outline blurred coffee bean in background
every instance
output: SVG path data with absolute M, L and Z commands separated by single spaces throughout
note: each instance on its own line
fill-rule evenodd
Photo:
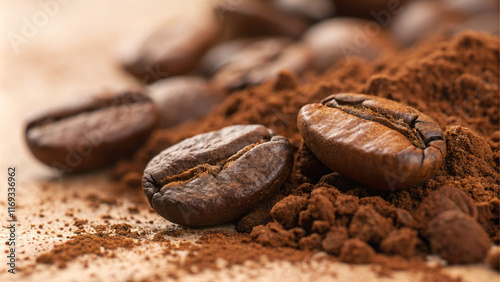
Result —
M 166 23 L 151 33 L 138 49 L 123 60 L 122 64 L 125 69 L 140 80 L 145 84 L 170 76 L 186 74 L 192 71 L 196 66 L 199 60 L 211 46 L 217 42 L 220 32 L 220 24 L 214 16 L 208 13 L 203 17 L 180 17 L 174 21 Z
M 369 60 L 377 58 L 382 52 L 396 49 L 396 45 L 382 27 L 373 21 L 351 18 L 333 18 L 319 23 L 309 29 L 303 36 L 304 43 L 312 49 L 315 67 L 320 71 L 324 71 L 341 59 L 353 55 L 359 56 Z
M 278 8 L 273 2 L 266 0 L 220 0 L 215 2 L 214 7 L 215 13 L 222 24 L 224 28 L 224 37 L 229 38 L 268 35 L 277 35 L 298 38 L 309 25 L 308 21 L 296 14 Z
M 264 39 L 250 44 L 232 57 L 230 61 L 215 74 L 213 78 L 213 83 L 216 88 L 224 92 L 230 92 L 250 86 L 259 84 L 272 79 L 282 70 L 289 70 L 296 73 L 301 73 L 306 70 L 312 68 L 312 55 L 310 49 L 304 44 L 295 44 L 292 39 L 281 37 Z
M 204 116 L 216 106 L 223 101 L 224 95 L 209 86 L 206 80 L 202 78 L 193 76 L 178 76 L 157 81 L 148 87 L 149 93 L 157 109 L 159 116 L 159 127 L 163 128 L 175 126 L 189 120 L 195 120 Z
M 335 11 L 335 6 L 331 0 L 274 0 L 274 1 L 278 7 L 286 11 L 292 12 L 313 21 L 317 21 L 325 19 L 334 15 Z
M 209 77 L 211 76 L 221 68 L 228 64 L 231 61 L 232 57 L 242 50 L 247 46 L 253 42 L 260 40 L 262 38 L 256 37 L 254 38 L 244 38 L 231 40 L 222 42 L 211 48 L 204 56 L 201 60 L 198 67 L 198 72 L 202 75 Z

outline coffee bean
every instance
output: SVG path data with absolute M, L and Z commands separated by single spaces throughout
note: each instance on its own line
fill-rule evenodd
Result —
M 212 16 L 208 16 L 198 18 L 182 17 L 176 21 L 167 23 L 156 30 L 135 50 L 122 59 L 122 65 L 127 71 L 138 78 L 145 84 L 171 76 L 186 74 L 193 70 L 207 50 L 217 41 L 220 31 L 220 26 L 216 19 Z
M 309 23 L 301 17 L 278 8 L 272 1 L 264 0 L 242 0 L 238 1 L 226 0 L 218 0 L 214 8 L 216 14 L 223 23 L 225 38 L 232 38 L 247 37 L 267 35 L 285 36 L 294 38 L 298 38 L 308 27 Z
M 310 47 L 313 53 L 315 67 L 320 71 L 324 71 L 341 59 L 354 55 L 370 60 L 376 59 L 383 51 L 396 49 L 396 45 L 385 31 L 378 24 L 360 19 L 346 18 L 336 18 L 323 21 L 313 26 L 303 34 L 303 42 Z
M 451 264 L 463 264 L 480 262 L 485 259 L 487 252 L 491 245 L 489 237 L 482 227 L 470 217 L 457 210 L 451 210 L 440 214 L 429 223 L 425 235 L 430 244 L 431 251 L 446 260 Z
M 154 102 L 159 114 L 159 127 L 171 127 L 189 120 L 194 120 L 203 117 L 224 99 L 223 95 L 208 85 L 205 79 L 193 76 L 179 76 L 158 81 L 148 87 L 150 96 Z
M 395 40 L 403 47 L 409 46 L 423 38 L 447 30 L 453 30 L 462 19 L 462 16 L 452 10 L 447 10 L 441 2 L 437 1 L 416 1 L 406 5 L 402 12 L 396 15 L 390 27 L 390 31 Z
M 500 29 L 499 25 L 490 23 L 499 23 L 499 15 L 498 8 L 495 12 L 485 13 L 477 15 L 466 20 L 462 22 L 454 29 L 454 33 L 456 34 L 466 30 L 472 30 L 481 32 L 485 32 L 495 36 L 499 35 Z
M 288 70 L 296 73 L 300 73 L 311 68 L 311 53 L 309 49 L 302 44 L 294 44 L 290 39 L 284 38 L 268 38 L 249 45 L 236 55 L 232 57 L 231 61 L 214 75 L 213 80 L 213 86 L 224 92 L 230 92 L 250 86 L 259 84 L 275 78 L 281 70 Z
M 237 39 L 223 42 L 215 46 L 207 52 L 201 60 L 198 68 L 198 72 L 202 75 L 210 77 L 223 67 L 230 63 L 233 57 L 241 51 L 247 46 L 252 43 L 259 40 L 255 38 L 244 38 L 242 39 Z
M 235 125 L 217 131 L 201 134 L 185 140 L 165 150 L 151 160 L 145 170 L 143 180 L 144 191 L 152 208 L 163 217 L 172 222 L 188 226 L 207 226 L 223 224 L 236 220 L 278 189 L 283 183 L 291 170 L 292 162 L 292 147 L 286 138 L 276 135 L 270 130 L 260 125 Z
M 447 145 L 443 139 L 443 134 L 438 125 L 427 116 L 412 108 L 387 99 L 361 94 L 335 94 L 326 98 L 320 103 L 305 105 L 298 114 L 298 128 L 306 144 L 315 155 L 331 169 L 357 181 L 379 189 L 401 189 L 410 187 L 431 177 L 437 170 L 443 161 Z
M 400 0 L 396 1 L 386 0 L 373 0 L 369 1 L 359 0 L 330 0 L 333 2 L 336 9 L 336 15 L 340 16 L 355 17 L 372 18 L 376 20 L 382 18 L 386 15 L 398 14 L 405 8 L 404 4 L 412 0 Z
M 152 131 L 157 120 L 157 114 L 151 99 L 142 91 L 130 91 L 117 93 L 106 93 L 74 100 L 43 112 L 30 119 L 26 127 L 26 140 L 29 147 L 34 156 L 44 163 L 67 172 L 87 170 L 109 165 L 120 158 L 130 155 L 138 146 L 142 144 Z
M 274 0 L 273 2 L 281 9 L 292 12 L 307 18 L 311 20 L 317 21 L 322 20 L 331 16 L 334 14 L 335 10 L 334 3 L 330 0 Z
M 478 216 L 478 211 L 474 202 L 465 192 L 457 188 L 450 186 L 442 186 L 437 190 L 432 192 L 424 199 L 415 212 L 415 216 L 422 225 L 425 225 L 441 213 L 450 210 L 456 210 L 460 211 L 476 220 Z

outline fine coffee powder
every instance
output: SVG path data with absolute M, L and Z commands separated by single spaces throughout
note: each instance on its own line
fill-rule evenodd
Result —
M 263 124 L 278 134 L 287 137 L 293 146 L 296 161 L 290 177 L 269 205 L 263 205 L 244 217 L 237 225 L 240 230 L 252 231 L 249 236 L 253 241 L 272 248 L 285 247 L 314 251 L 323 250 L 347 262 L 358 263 L 375 263 L 379 254 L 398 255 L 408 258 L 424 258 L 427 254 L 438 253 L 449 246 L 433 247 L 429 242 L 432 238 L 427 233 L 427 217 L 418 215 L 441 214 L 450 210 L 423 203 L 437 200 L 423 200 L 444 185 L 462 192 L 445 191 L 442 197 L 444 201 L 457 201 L 459 216 L 474 221 L 474 208 L 468 206 L 472 200 L 477 210 L 477 222 L 486 233 L 491 243 L 498 244 L 499 178 L 498 168 L 499 152 L 498 37 L 466 32 L 454 37 L 424 42 L 412 49 L 369 63 L 363 59 L 351 58 L 339 62 L 322 75 L 309 73 L 298 78 L 289 73 L 281 73 L 276 81 L 231 94 L 223 104 L 201 121 L 191 122 L 172 129 L 157 130 L 147 142 L 135 155 L 132 161 L 119 163 L 113 174 L 130 184 L 138 183 L 133 179 L 140 178 L 147 162 L 164 149 L 186 138 L 234 124 Z M 447 147 L 445 159 L 435 176 L 413 187 L 395 192 L 374 190 L 326 169 L 313 180 L 304 169 L 314 164 L 321 165 L 312 154 L 303 149 L 302 139 L 296 125 L 297 114 L 304 104 L 317 103 L 328 96 L 337 93 L 363 93 L 391 99 L 416 109 L 428 116 L 441 127 Z M 458 237 L 449 236 L 448 240 L 455 246 L 467 245 Z M 456 262 L 479 262 L 479 256 Z M 479 245 L 486 246 L 483 240 Z

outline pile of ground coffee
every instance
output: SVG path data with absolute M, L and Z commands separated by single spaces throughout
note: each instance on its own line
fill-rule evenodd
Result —
M 433 214 L 435 206 L 422 204 L 431 193 L 443 186 L 450 186 L 463 192 L 473 200 L 477 221 L 496 245 L 499 240 L 499 120 L 499 55 L 498 38 L 476 33 L 466 32 L 451 38 L 444 36 L 423 42 L 411 49 L 385 57 L 371 63 L 352 57 L 339 62 L 322 75 L 309 73 L 299 78 L 289 73 L 282 73 L 275 81 L 232 94 L 223 104 L 201 121 L 187 123 L 172 129 L 157 130 L 130 161 L 121 162 L 114 170 L 114 175 L 131 186 L 139 186 L 143 170 L 149 160 L 161 151 L 185 138 L 234 124 L 263 124 L 291 141 L 295 154 L 295 164 L 291 175 L 276 197 L 243 218 L 237 225 L 237 230 L 249 232 L 252 240 L 271 247 L 289 247 L 307 250 L 323 250 L 338 257 L 343 261 L 353 263 L 371 263 L 377 252 L 409 258 L 421 257 L 433 252 L 426 235 L 426 214 Z M 343 92 L 364 93 L 392 99 L 415 108 L 429 116 L 443 128 L 447 144 L 447 155 L 443 165 L 434 177 L 410 189 L 393 192 L 386 192 L 370 189 L 330 171 L 319 162 L 303 144 L 296 123 L 297 113 L 303 105 L 319 101 L 329 95 Z

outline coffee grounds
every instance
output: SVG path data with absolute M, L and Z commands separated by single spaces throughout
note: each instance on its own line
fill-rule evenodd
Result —
M 130 185 L 139 183 L 138 179 L 148 161 L 165 148 L 191 136 L 235 124 L 262 124 L 289 139 L 294 147 L 295 162 L 293 171 L 273 205 L 264 205 L 237 223 L 238 230 L 248 232 L 253 229 L 249 237 L 265 247 L 276 248 L 289 247 L 306 250 L 324 250 L 333 255 L 342 257 L 342 249 L 352 249 L 367 255 L 370 247 L 375 253 L 422 259 L 431 252 L 421 222 L 416 213 L 422 201 L 432 192 L 445 185 L 461 190 L 472 199 L 477 208 L 477 220 L 488 234 L 491 241 L 498 245 L 499 235 L 499 132 L 499 55 L 498 38 L 478 33 L 465 32 L 452 38 L 444 37 L 421 43 L 415 47 L 380 59 L 372 63 L 353 57 L 343 60 L 321 75 L 309 73 L 300 78 L 284 71 L 276 81 L 243 90 L 228 97 L 224 103 L 203 120 L 189 123 L 170 129 L 157 130 L 131 160 L 120 162 L 112 174 Z M 392 99 L 415 108 L 431 117 L 444 129 L 447 146 L 447 154 L 444 164 L 433 178 L 406 190 L 393 192 L 373 190 L 328 170 L 304 146 L 296 125 L 297 113 L 303 105 L 319 101 L 329 95 L 342 92 L 364 93 Z M 212 256 L 223 256 L 224 251 L 215 244 Z M 357 262 L 355 258 L 344 258 Z
M 55 264 L 60 268 L 65 268 L 68 262 L 73 260 L 80 256 L 87 254 L 94 254 L 100 256 L 111 256 L 113 255 L 101 249 L 114 250 L 118 248 L 131 248 L 139 244 L 132 239 L 128 239 L 122 236 L 113 236 L 103 233 L 98 233 L 96 234 L 80 234 L 73 237 L 69 240 L 61 244 L 56 244 L 50 252 L 43 253 L 36 258 L 36 263 L 51 264 Z

